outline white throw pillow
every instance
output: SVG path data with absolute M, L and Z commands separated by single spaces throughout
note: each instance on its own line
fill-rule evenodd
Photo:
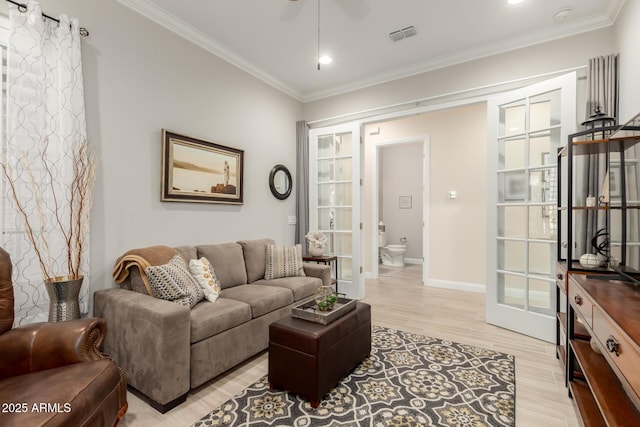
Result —
M 203 290 L 205 299 L 211 302 L 215 302 L 221 292 L 220 283 L 211 264 L 205 257 L 201 257 L 199 260 L 193 259 L 189 261 L 189 269 L 192 275 L 196 280 L 202 289 Z

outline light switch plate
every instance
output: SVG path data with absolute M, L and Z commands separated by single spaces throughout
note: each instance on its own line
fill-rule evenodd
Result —
M 290 216 L 292 215 L 288 216 L 288 224 L 291 225 L 295 225 L 297 222 L 297 217 L 295 216 Z

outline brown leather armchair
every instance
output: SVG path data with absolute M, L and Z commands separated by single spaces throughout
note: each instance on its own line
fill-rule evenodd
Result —
M 106 335 L 106 322 L 100 318 L 92 318 L 56 323 L 35 323 L 13 328 L 14 304 L 12 278 L 12 266 L 9 254 L 0 247 L 0 425 L 5 427 L 12 426 L 113 426 L 123 417 L 127 409 L 125 376 L 114 361 L 102 354 L 99 349 Z

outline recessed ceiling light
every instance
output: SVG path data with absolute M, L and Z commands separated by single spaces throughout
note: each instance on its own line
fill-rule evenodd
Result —
M 523 2 L 525 0 L 507 0 L 507 3 L 510 4 L 519 4 Z
M 332 58 L 326 55 L 322 55 L 318 60 L 319 63 L 324 65 L 332 63 Z

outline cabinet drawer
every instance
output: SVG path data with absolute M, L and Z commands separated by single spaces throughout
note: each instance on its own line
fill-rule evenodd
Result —
M 594 334 L 604 350 L 607 354 L 609 359 L 618 369 L 633 389 L 636 395 L 640 395 L 640 372 L 637 367 L 640 366 L 640 349 L 607 318 L 603 314 L 597 306 L 593 308 L 593 328 Z
M 585 321 L 590 328 L 593 324 L 593 303 L 588 295 L 582 290 L 579 287 L 573 280 L 568 280 L 568 289 L 567 296 L 571 304 Z

